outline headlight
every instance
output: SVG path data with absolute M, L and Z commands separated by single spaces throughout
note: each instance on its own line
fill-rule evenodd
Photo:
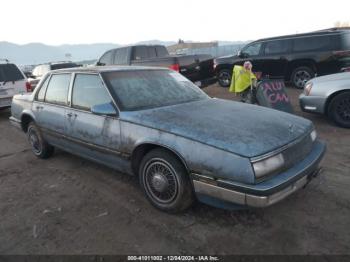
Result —
M 277 171 L 282 167 L 284 166 L 284 158 L 282 154 L 282 153 L 279 154 L 274 156 L 257 162 L 253 163 L 253 167 L 255 174 L 256 178 L 260 178 L 271 173 L 275 171 Z
M 313 130 L 310 135 L 311 138 L 313 142 L 315 141 L 317 137 L 317 133 L 316 130 Z
M 305 86 L 304 89 L 304 94 L 307 96 L 310 94 L 313 84 L 312 82 L 308 82 Z

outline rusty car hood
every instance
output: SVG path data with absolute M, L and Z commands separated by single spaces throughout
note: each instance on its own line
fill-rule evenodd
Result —
M 120 119 L 126 121 L 167 132 L 209 145 L 224 150 L 246 157 L 256 157 L 270 152 L 290 143 L 314 129 L 311 121 L 283 112 L 259 106 L 219 99 L 206 99 L 204 100 L 159 108 L 129 112 L 123 112 Z

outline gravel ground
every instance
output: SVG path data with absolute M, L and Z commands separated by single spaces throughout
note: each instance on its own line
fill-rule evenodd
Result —
M 172 216 L 154 209 L 147 201 L 139 188 L 137 179 L 61 151 L 56 151 L 53 157 L 47 160 L 39 160 L 31 153 L 24 134 L 10 126 L 8 119 L 10 115 L 8 109 L 0 113 L 0 254 L 203 254 L 350 254 L 350 131 L 335 126 L 324 117 L 300 112 L 297 102 L 299 90 L 288 88 L 288 92 L 294 104 L 296 113 L 313 121 L 320 137 L 328 143 L 328 150 L 322 164 L 324 171 L 319 177 L 311 182 L 306 189 L 297 192 L 278 204 L 265 209 L 234 211 L 221 210 L 198 203 L 186 213 Z M 211 96 L 234 100 L 238 98 L 216 85 L 203 89 Z

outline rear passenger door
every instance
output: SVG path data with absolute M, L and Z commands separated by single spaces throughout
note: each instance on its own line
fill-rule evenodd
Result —
M 268 75 L 273 78 L 284 78 L 286 74 L 288 61 L 288 57 L 290 53 L 291 45 L 291 40 L 284 39 L 286 40 L 276 40 L 268 41 L 264 43 L 262 58 L 264 62 L 263 63 L 263 75 Z
M 75 75 L 70 98 L 71 102 L 71 108 L 66 114 L 66 123 L 67 137 L 74 143 L 75 151 L 79 151 L 85 157 L 97 160 L 101 162 L 111 161 L 111 162 L 115 161 L 114 157 L 118 156 L 120 147 L 120 125 L 118 117 L 116 116 L 97 115 L 91 112 L 91 108 L 95 105 L 99 105 L 109 103 L 113 104 L 112 99 L 99 74 L 89 73 L 76 73 Z
M 68 104 L 68 96 L 72 73 L 63 73 L 61 74 L 53 74 L 47 78 L 41 87 L 36 96 L 32 106 L 32 109 L 35 115 L 36 121 L 40 128 L 43 132 L 48 141 L 54 144 L 59 140 L 65 135 L 65 116 Z

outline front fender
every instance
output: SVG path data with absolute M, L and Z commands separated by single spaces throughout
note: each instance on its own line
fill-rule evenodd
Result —
M 121 125 L 122 130 L 121 137 L 123 151 L 132 154 L 135 148 L 143 144 L 153 144 L 167 148 L 179 156 L 184 162 L 191 173 L 201 174 L 215 178 L 226 179 L 239 182 L 251 184 L 254 183 L 254 173 L 249 159 L 233 154 L 229 152 L 188 139 L 177 135 L 152 128 L 139 125 L 128 122 L 122 122 Z

